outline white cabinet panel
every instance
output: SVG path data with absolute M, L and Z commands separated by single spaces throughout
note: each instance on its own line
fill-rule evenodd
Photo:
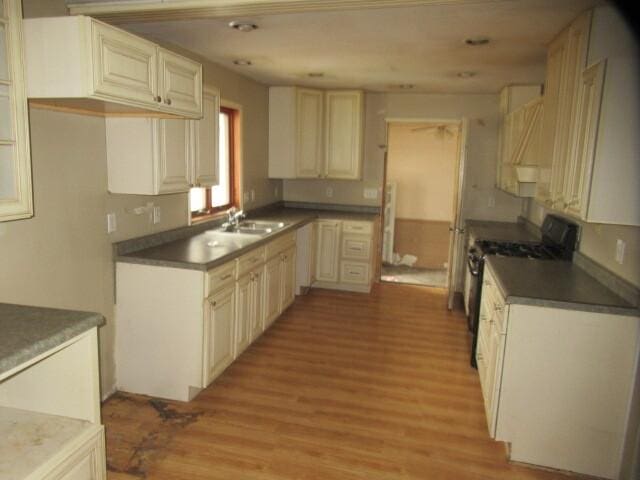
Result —
M 248 274 L 239 279 L 236 284 L 236 317 L 235 340 L 235 357 L 239 356 L 251 342 L 252 312 L 252 276 Z
M 264 316 L 264 328 L 265 330 L 274 322 L 281 312 L 281 296 L 282 284 L 281 259 L 277 256 L 267 262 L 264 275 L 265 277 Z
M 21 2 L 17 0 L 8 0 L 4 3 L 5 17 L 0 19 L 0 221 L 13 220 L 27 218 L 33 216 L 31 173 L 31 165 L 27 101 L 25 89 L 25 77 L 23 67 L 22 23 Z
M 323 108 L 323 94 L 321 91 L 305 89 L 298 89 L 296 93 L 296 103 L 297 107 L 296 112 L 297 121 L 296 130 L 296 176 L 299 178 L 315 178 L 319 177 L 323 174 L 322 167 L 322 142 Z
M 163 49 L 159 49 L 159 90 L 162 103 L 178 112 L 198 116 L 202 115 L 202 68 L 200 64 L 186 58 Z
M 318 227 L 317 234 L 318 241 L 317 252 L 316 278 L 320 281 L 331 282 L 337 282 L 339 277 L 339 272 L 338 268 L 340 245 L 340 221 L 327 221 L 321 220 L 317 222 Z
M 362 109 L 363 95 L 361 91 L 330 91 L 326 93 L 325 124 L 325 176 L 329 178 L 342 179 L 359 179 L 361 175 L 362 151 L 363 107 Z
M 284 310 L 290 306 L 295 299 L 295 286 L 296 264 L 296 248 L 294 247 L 284 252 L 281 259 L 282 283 L 281 310 Z
M 218 146 L 219 102 L 219 91 L 208 88 L 203 93 L 202 99 L 203 105 L 203 119 L 194 121 L 196 124 L 194 130 L 195 136 L 194 151 L 193 185 L 200 187 L 206 187 L 218 185 L 219 181 L 218 162 L 219 150 Z
M 157 105 L 157 47 L 152 43 L 116 28 L 102 23 L 91 22 L 93 58 L 93 89 L 95 93 L 117 97 L 153 106 Z
M 160 153 L 158 174 L 156 178 L 156 192 L 161 193 L 168 193 L 185 192 L 189 190 L 190 184 L 191 144 L 191 122 L 184 120 L 161 119 L 154 121 L 159 123 L 160 133 Z
M 205 386 L 211 383 L 234 359 L 235 332 L 235 286 L 231 285 L 210 296 L 207 300 L 204 323 L 204 337 L 205 345 L 203 351 L 204 378 L 203 385 Z

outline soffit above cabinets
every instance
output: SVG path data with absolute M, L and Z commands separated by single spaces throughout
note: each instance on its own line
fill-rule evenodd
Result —
M 506 84 L 543 83 L 547 45 L 562 28 L 580 13 L 602 2 L 595 0 L 425 0 L 309 0 L 243 0 L 85 1 L 67 0 L 71 13 L 84 13 L 119 25 L 125 29 L 161 42 L 175 44 L 266 85 L 296 85 L 317 88 L 356 88 L 379 92 L 395 91 L 429 93 L 496 93 Z M 227 25 L 234 20 L 255 23 L 259 28 L 247 33 L 238 32 Z M 474 37 L 488 37 L 491 43 L 474 47 L 465 44 L 465 39 Z M 251 66 L 239 66 L 232 63 L 240 58 L 251 61 Z M 474 72 L 473 76 L 461 79 L 460 72 Z M 323 73 L 321 77 L 309 77 L 310 73 Z M 412 85 L 411 90 L 401 89 L 406 85 Z

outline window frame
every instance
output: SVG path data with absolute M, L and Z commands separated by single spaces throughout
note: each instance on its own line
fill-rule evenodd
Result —
M 240 188 L 239 155 L 240 109 L 221 105 L 219 109 L 220 114 L 228 115 L 229 120 L 228 124 L 229 166 L 229 203 L 215 207 L 212 206 L 212 187 L 205 187 L 205 209 L 196 212 L 190 211 L 190 216 L 192 221 L 201 221 L 210 219 L 233 207 L 240 208 Z

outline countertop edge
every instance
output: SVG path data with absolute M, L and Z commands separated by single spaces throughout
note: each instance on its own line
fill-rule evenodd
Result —
M 59 346 L 67 341 L 88 331 L 95 327 L 99 327 L 105 324 L 105 317 L 99 313 L 68 310 L 69 313 L 75 315 L 84 315 L 83 318 L 79 318 L 71 325 L 69 325 L 44 338 L 38 340 L 28 346 L 15 351 L 0 359 L 0 376 L 12 369 L 27 362 L 40 355 Z M 55 309 L 61 312 L 66 311 L 62 309 Z

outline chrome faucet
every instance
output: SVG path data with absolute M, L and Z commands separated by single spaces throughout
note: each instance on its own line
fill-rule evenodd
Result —
M 228 218 L 228 222 L 224 225 L 227 230 L 233 230 L 238 228 L 240 220 L 245 218 L 246 216 L 243 210 L 237 210 L 236 207 L 231 207 L 227 212 Z

